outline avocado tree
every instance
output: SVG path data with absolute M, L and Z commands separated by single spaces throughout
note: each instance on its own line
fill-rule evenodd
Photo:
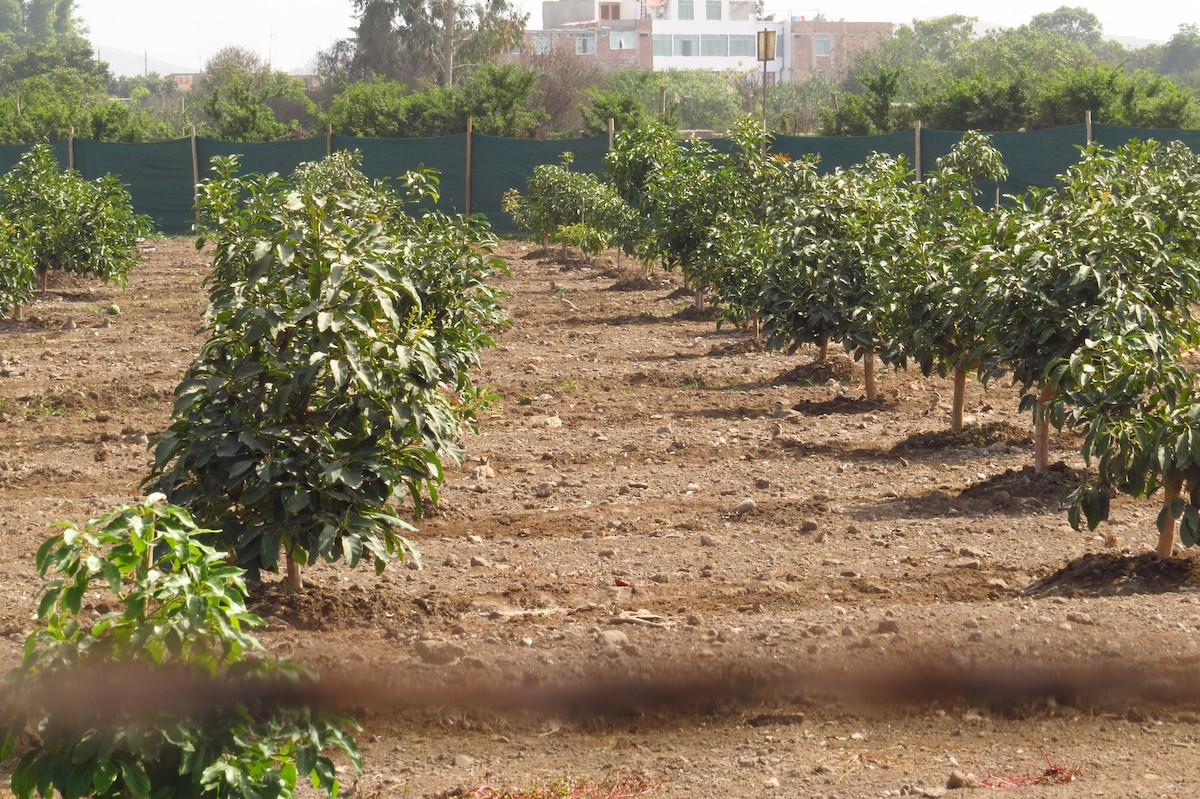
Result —
M 8 275 L 2 282 L 18 285 L 31 263 L 42 292 L 46 292 L 48 272 L 57 270 L 82 274 L 123 286 L 128 274 L 139 258 L 137 242 L 152 232 L 150 218 L 133 212 L 130 196 L 118 179 L 110 174 L 89 182 L 73 170 L 62 170 L 50 145 L 38 144 L 29 150 L 12 170 L 0 178 L 0 207 L 4 208 L 8 224 L 9 251 L 0 256 L 0 272 Z M 29 300 L 29 292 L 18 290 L 12 293 L 18 302 Z
M 287 557 L 289 586 L 300 589 L 299 566 L 321 558 L 356 564 L 367 556 L 380 572 L 393 557 L 418 554 L 401 532 L 412 529 L 397 507 L 407 493 L 418 516 L 425 496 L 436 500 L 444 459 L 462 461 L 458 439 L 489 395 L 470 378 L 480 348 L 491 344 L 490 328 L 503 320 L 498 294 L 486 282 L 503 264 L 489 254 L 494 237 L 483 221 L 435 214 L 411 216 L 404 211 L 408 198 L 391 188 L 364 180 L 347 155 L 301 169 L 286 182 L 272 177 L 231 180 L 236 161 L 219 162 L 215 179 L 201 187 L 199 205 L 206 232 L 216 243 L 205 344 L 177 390 L 172 425 L 156 439 L 154 468 L 146 483 L 218 530 L 253 578 L 263 569 L 275 570 L 280 552 Z M 405 183 L 417 187 L 432 185 L 417 175 Z M 233 188 L 244 200 L 230 205 Z
M 605 176 L 636 215 L 636 223 L 627 226 L 618 241 L 626 251 L 642 259 L 648 266 L 657 258 L 666 269 L 679 269 L 686 284 L 696 290 L 696 307 L 702 310 L 704 286 L 697 271 L 697 260 L 706 235 L 721 212 L 723 197 L 718 153 L 701 139 L 680 141 L 672 128 L 661 123 L 651 123 L 639 128 L 618 133 L 613 147 L 605 157 Z
M 1034 190 L 998 221 L 996 241 L 986 254 L 1001 263 L 978 310 L 996 323 L 1000 361 L 1026 393 L 1021 408 L 1033 410 L 1037 428 L 1035 471 L 1048 470 L 1049 425 L 1061 426 L 1067 419 L 1068 398 L 1083 377 L 1073 366 L 1083 362 L 1075 357 L 1091 341 L 1102 340 L 1127 322 L 1127 314 L 1146 314 L 1162 326 L 1152 341 L 1170 343 L 1192 324 L 1189 304 L 1196 300 L 1200 271 L 1196 269 L 1198 207 L 1195 196 L 1195 157 L 1181 143 L 1165 144 L 1133 141 L 1114 151 L 1092 144 L 1051 190 Z
M 19 314 L 20 307 L 31 300 L 34 295 L 35 270 L 32 255 L 29 250 L 21 245 L 16 233 L 16 227 L 5 214 L 0 213 L 0 318 L 5 318 L 11 310 Z
M 1183 352 L 1200 344 L 1200 333 L 1192 312 L 1200 290 L 1200 160 L 1182 144 L 1130 143 L 1115 152 L 1089 151 L 1087 161 L 1099 161 L 1088 173 L 1100 186 L 1080 234 L 1109 246 L 1104 260 L 1094 257 L 1076 273 L 1095 299 L 1085 339 L 1067 358 L 1047 365 L 1047 372 L 1062 388 L 1061 405 L 1066 423 L 1086 429 L 1082 455 L 1097 473 L 1070 495 L 1070 522 L 1094 528 L 1108 517 L 1110 498 L 1116 490 L 1142 498 L 1163 489 L 1162 509 L 1158 517 L 1158 555 L 1172 555 L 1177 524 L 1181 542 L 1187 547 L 1200 543 L 1200 402 L 1192 373 L 1183 362 Z
M 214 680 L 295 684 L 299 694 L 317 675 L 295 661 L 268 657 L 250 630 L 264 622 L 246 610 L 244 572 L 228 563 L 227 555 L 204 542 L 212 533 L 197 526 L 189 513 L 153 494 L 137 505 L 116 507 L 83 525 L 67 524 L 39 548 L 35 562 L 43 581 L 36 613 L 39 623 L 26 639 L 20 665 L 7 675 L 7 690 L 20 699 L 3 724 L 4 741 L 0 758 L 8 759 L 26 728 L 35 733 L 36 744 L 22 752 L 11 772 L 12 794 L 20 799 L 51 797 L 218 799 L 253 796 L 291 799 L 301 778 L 325 795 L 336 796 L 340 785 L 330 751 L 341 752 L 359 772 L 362 762 L 350 731 L 358 726 L 348 717 L 242 701 L 218 710 L 191 696 L 164 708 L 128 700 L 104 702 L 104 695 L 133 697 L 137 680 L 155 676 L 183 683 Z M 86 696 L 90 684 L 99 703 L 63 701 L 62 690 Z M 99 617 L 82 608 L 95 600 Z
M 767 264 L 773 252 L 773 237 L 777 227 L 791 224 L 801 206 L 811 194 L 817 177 L 815 159 L 807 159 L 794 162 L 783 155 L 768 152 L 769 136 L 758 119 L 744 116 L 731 131 L 732 148 L 726 153 L 713 153 L 709 180 L 712 196 L 721 198 L 717 213 L 709 218 L 693 260 L 691 271 L 697 284 L 717 295 L 722 318 L 753 325 L 755 338 L 759 337 L 761 321 L 761 296 Z
M 893 274 L 901 268 L 905 242 L 911 237 L 911 196 L 905 182 L 910 173 L 903 160 L 874 153 L 865 164 L 838 170 L 815 181 L 813 192 L 790 224 L 779 226 L 762 294 L 764 330 L 769 346 L 793 351 L 800 345 L 837 341 L 863 363 L 866 399 L 876 400 L 875 357 L 878 352 L 889 362 L 903 356 L 892 344 L 895 315 L 901 312 L 901 300 L 891 288 Z
M 632 220 L 632 212 L 612 186 L 599 180 L 595 175 L 570 170 L 575 156 L 569 152 L 563 154 L 561 165 L 540 165 L 534 168 L 526 184 L 525 193 L 510 188 L 503 196 L 503 209 L 512 215 L 518 226 L 532 233 L 545 244 L 550 240 L 560 241 L 564 248 L 569 244 L 576 246 L 586 255 L 593 256 L 605 250 Z
M 906 261 L 894 274 L 894 289 L 903 304 L 904 312 L 896 316 L 898 345 L 927 375 L 936 371 L 941 377 L 953 373 L 952 432 L 962 430 L 966 379 L 969 371 L 995 371 L 994 324 L 976 312 L 979 302 L 993 280 L 997 264 L 981 255 L 993 243 L 995 215 L 979 205 L 981 181 L 1003 179 L 1007 174 L 1000 155 L 984 134 L 969 131 L 913 189 L 914 234 L 906 244 Z

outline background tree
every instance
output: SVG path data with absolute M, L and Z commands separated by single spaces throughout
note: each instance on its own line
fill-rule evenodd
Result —
M 46 290 L 47 275 L 52 270 L 72 272 L 123 285 L 129 272 L 138 261 L 137 241 L 151 233 L 150 218 L 133 213 L 128 192 L 115 176 L 107 175 L 89 182 L 72 170 L 62 170 L 50 146 L 41 143 L 22 156 L 16 167 L 0 179 L 0 202 L 11 224 L 9 243 L 15 246 L 14 258 L 29 261 L 40 279 L 42 292 Z
M 491 343 L 491 327 L 503 320 L 497 293 L 484 282 L 501 264 L 488 253 L 494 240 L 485 222 L 431 212 L 409 217 L 403 206 L 415 199 L 365 179 L 353 153 L 342 152 L 297 169 L 287 181 L 277 176 L 238 177 L 236 158 L 218 160 L 215 179 L 202 183 L 198 204 L 203 228 L 216 242 L 205 346 L 179 385 L 171 426 L 156 439 L 155 464 L 147 481 L 222 533 L 225 543 L 252 575 L 276 568 L 281 552 L 287 557 L 289 586 L 301 588 L 299 565 L 344 558 L 351 568 L 367 557 L 379 571 L 395 556 L 416 552 L 401 533 L 410 527 L 397 508 L 407 494 L 418 514 L 425 494 L 436 499 L 446 457 L 461 462 L 458 440 L 487 396 L 471 382 L 479 348 Z M 431 189 L 428 177 L 418 172 L 401 179 L 408 186 Z
M 322 74 L 336 80 L 359 80 L 378 74 L 414 87 L 433 81 L 447 88 L 455 83 L 457 70 L 470 71 L 520 42 L 528 16 L 508 0 L 481 0 L 472 4 L 454 0 L 351 0 L 359 19 L 354 38 L 337 43 L 318 60 Z
M 306 111 L 315 110 L 305 94 L 302 82 L 282 72 L 272 70 L 260 57 L 243 48 L 226 46 L 206 63 L 201 107 L 209 119 L 203 128 L 208 135 L 228 141 L 268 141 L 281 138 L 301 124 L 299 118 L 280 119 L 275 108 L 287 102 L 297 103 Z
M 602 74 L 593 58 L 581 57 L 572 52 L 553 50 L 547 53 L 531 55 L 523 62 L 537 75 L 536 88 L 542 109 L 547 113 L 546 128 L 554 135 L 577 136 L 586 125 L 583 111 L 588 91 L 601 84 Z
M 653 118 L 636 96 L 616 90 L 593 87 L 583 91 L 587 101 L 578 107 L 582 118 L 581 133 L 586 136 L 607 134 L 609 119 L 613 119 L 615 130 L 620 131 L 636 129 L 649 121 Z

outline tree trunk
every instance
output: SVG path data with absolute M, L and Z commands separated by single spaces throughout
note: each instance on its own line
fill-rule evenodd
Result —
M 1038 396 L 1035 408 L 1035 474 L 1046 474 L 1049 470 L 1049 444 L 1050 426 L 1045 405 L 1053 395 L 1053 389 L 1047 386 L 1042 388 Z
M 456 5 L 455 0 L 446 0 L 443 19 L 443 42 L 442 49 L 445 60 L 443 72 L 443 88 L 449 88 L 453 85 L 454 75 L 454 39 L 456 15 Z
M 963 429 L 963 412 L 965 397 L 966 371 L 965 367 L 959 366 L 954 369 L 954 389 L 952 405 L 951 431 L 957 433 Z
M 752 314 L 751 322 L 754 340 L 757 342 L 760 338 L 760 320 L 758 311 L 756 309 Z
M 297 593 L 302 592 L 304 587 L 299 565 L 290 554 L 286 556 L 286 585 L 289 592 Z
M 866 397 L 867 401 L 874 402 L 877 398 L 877 391 L 875 375 L 875 362 L 873 348 L 865 352 L 863 357 L 864 379 Z
M 40 293 L 44 296 L 48 290 L 48 269 L 44 269 L 39 271 L 40 283 Z
M 704 311 L 705 305 L 704 294 L 703 289 L 697 288 L 694 301 L 694 306 L 696 311 L 700 312 Z
M 820 363 L 824 363 L 828 360 L 829 350 L 829 339 L 825 339 L 820 343 L 816 360 Z
M 1158 544 L 1156 551 L 1159 556 L 1165 558 L 1171 557 L 1173 553 L 1174 541 L 1177 524 L 1177 520 L 1169 515 L 1159 534 Z M 1164 491 L 1163 508 L 1167 509 L 1180 497 L 1183 485 L 1183 480 L 1171 480 L 1164 483 Z

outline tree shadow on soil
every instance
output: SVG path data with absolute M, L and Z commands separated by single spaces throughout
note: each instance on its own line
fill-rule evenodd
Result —
M 825 385 L 831 380 L 841 383 L 849 383 L 857 380 L 859 369 L 850 357 L 841 353 L 832 353 L 824 360 L 814 360 L 808 363 L 802 364 L 781 373 L 775 378 L 775 384 L 810 385 Z
M 406 631 L 421 627 L 424 619 L 429 617 L 458 618 L 469 603 L 465 600 L 440 600 L 435 597 L 398 597 L 387 591 L 374 591 L 354 585 L 347 588 L 331 590 L 327 586 L 311 587 L 302 592 L 292 593 L 280 582 L 249 583 L 248 607 L 251 611 L 267 619 L 276 619 L 295 629 L 315 631 L 331 631 L 381 627 L 389 630 Z
M 1052 465 L 1046 474 L 1036 474 L 1032 466 L 1009 470 L 959 490 L 943 487 L 921 495 L 889 498 L 868 509 L 863 509 L 863 514 L 886 518 L 941 518 L 951 516 L 1005 515 L 1010 516 L 1024 516 L 1037 511 L 1061 508 L 1064 495 L 1084 481 L 1085 472 L 1059 461 Z
M 1191 558 L 1162 558 L 1152 552 L 1135 555 L 1099 552 L 1086 554 L 1073 560 L 1051 574 L 1036 581 L 1021 591 L 1024 596 L 1111 596 L 1135 594 L 1156 594 L 1176 592 L 1180 590 L 1200 591 L 1200 566 Z
M 892 452 L 900 455 L 915 454 L 925 451 L 941 451 L 953 448 L 982 448 L 1002 444 L 1015 447 L 1027 447 L 1032 445 L 1031 430 L 1006 422 L 990 422 L 982 425 L 970 425 L 957 432 L 953 432 L 948 429 L 913 433 L 892 448 Z

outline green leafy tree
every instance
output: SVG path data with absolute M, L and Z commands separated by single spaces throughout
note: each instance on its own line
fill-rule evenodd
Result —
M 687 285 L 696 290 L 696 307 L 703 310 L 706 285 L 698 259 L 705 237 L 722 208 L 712 198 L 720 196 L 718 174 L 714 169 L 721 158 L 712 146 L 697 138 L 680 142 L 672 128 L 662 123 L 652 123 L 617 135 L 614 146 L 605 157 L 605 172 L 617 192 L 636 213 L 637 224 L 627 227 L 620 238 L 620 245 L 649 265 L 657 257 L 666 269 L 679 268 Z
M 913 189 L 915 228 L 905 247 L 905 258 L 894 273 L 893 290 L 900 297 L 904 312 L 896 316 L 896 345 L 927 374 L 953 375 L 951 431 L 962 430 L 965 386 L 968 372 L 995 372 L 996 348 L 994 322 L 976 311 L 994 279 L 995 264 L 981 255 L 993 244 L 996 215 L 981 205 L 981 182 L 1001 180 L 1008 175 L 999 153 L 984 134 L 969 130 L 960 140 Z
M 892 275 L 904 266 L 904 244 L 912 237 L 912 201 L 905 183 L 911 173 L 903 160 L 873 153 L 864 164 L 830 173 L 820 180 L 792 224 L 778 228 L 772 260 L 768 262 L 762 300 L 765 332 L 769 346 L 793 351 L 802 344 L 840 343 L 863 363 L 866 399 L 876 400 L 874 364 L 877 353 L 887 362 L 896 350 L 891 344 L 901 300 L 892 289 Z
M 379 138 L 391 138 L 411 135 L 410 104 L 407 86 L 378 76 L 369 81 L 351 83 L 335 96 L 324 116 L 335 131 L 344 135 Z
M 634 130 L 650 121 L 651 117 L 637 97 L 629 93 L 596 87 L 592 87 L 585 90 L 586 103 L 579 106 L 583 122 L 582 131 L 584 135 L 603 135 L 607 133 L 609 120 L 613 120 L 615 131 Z
M 1140 127 L 1189 128 L 1200 118 L 1200 111 L 1193 91 L 1149 70 L 1139 70 L 1132 73 L 1122 68 L 1105 65 L 1095 65 L 1086 67 L 1064 68 L 1046 76 L 1033 100 L 1030 127 L 1037 128 L 1057 127 L 1077 123 L 1089 111 L 1108 124 L 1120 124 Z
M 485 281 L 502 263 L 488 254 L 494 239 L 483 221 L 428 213 L 415 218 L 404 213 L 405 197 L 364 179 L 348 152 L 302 168 L 287 181 L 269 176 L 238 177 L 236 159 L 218 160 L 215 177 L 201 186 L 198 206 L 204 231 L 216 241 L 211 301 L 206 317 L 207 342 L 178 389 L 172 424 L 157 439 L 150 484 L 218 530 L 250 574 L 276 569 L 281 550 L 288 559 L 289 585 L 301 588 L 299 566 L 321 558 L 357 564 L 366 556 L 381 571 L 392 558 L 417 552 L 401 533 L 412 528 L 397 507 L 407 493 L 418 513 L 425 493 L 435 500 L 445 458 L 462 461 L 457 439 L 488 397 L 470 378 L 481 347 L 491 344 L 490 328 L 503 320 L 497 293 Z M 431 187 L 425 175 L 413 174 L 404 180 L 417 193 Z
M 129 194 L 115 176 L 107 175 L 93 181 L 84 180 L 76 171 L 61 169 L 52 149 L 47 145 L 36 145 L 20 159 L 16 167 L 0 179 L 0 205 L 4 208 L 11 226 L 10 242 L 15 246 L 11 253 L 0 256 L 3 272 L 12 269 L 12 260 L 17 263 L 16 274 L 23 274 L 30 262 L 45 292 L 48 272 L 56 270 L 76 273 L 123 285 L 129 272 L 139 259 L 137 241 L 151 233 L 150 218 L 133 213 Z
M 28 248 L 22 245 L 16 224 L 5 215 L 0 212 L 0 318 L 6 317 L 12 309 L 19 313 L 20 307 L 33 299 L 36 272 L 32 255 Z
M 459 71 L 468 72 L 488 62 L 521 40 L 528 15 L 508 0 L 488 0 L 467 4 L 459 0 L 350 0 L 360 19 L 354 39 L 341 41 L 322 56 L 320 69 L 323 75 L 340 81 L 361 80 L 379 75 L 414 86 L 435 82 L 446 88 L 455 85 Z
M 769 112 L 768 121 L 772 131 L 793 135 L 813 133 L 821 114 L 835 92 L 835 86 L 829 78 L 823 75 L 816 75 L 803 82 L 780 82 L 769 87 L 767 104 Z
M 474 70 L 462 86 L 460 104 L 464 130 L 466 117 L 470 117 L 477 132 L 499 136 L 531 138 L 549 117 L 537 103 L 537 73 L 516 65 L 487 63 Z
M 217 53 L 206 65 L 200 104 L 209 121 L 204 129 L 208 135 L 227 141 L 269 141 L 282 138 L 299 125 L 299 120 L 280 120 L 273 106 L 288 101 L 301 104 L 307 111 L 312 105 L 304 93 L 303 82 L 284 73 L 272 70 L 253 54 L 240 48 L 227 47 Z
M 1083 6 L 1070 7 L 1064 5 L 1050 12 L 1041 13 L 1032 17 L 1029 24 L 1031 29 L 1048 31 L 1069 40 L 1081 43 L 1094 50 L 1100 47 L 1103 41 L 1103 26 L 1096 15 Z
M 504 210 L 512 215 L 518 226 L 532 233 L 543 241 L 554 240 L 577 246 L 587 255 L 594 255 L 606 249 L 631 220 L 631 211 L 612 186 L 601 182 L 596 176 L 571 170 L 573 153 L 564 153 L 561 165 L 540 165 L 534 168 L 523 193 L 513 189 L 505 193 L 503 200 Z
M 1069 396 L 1085 381 L 1079 355 L 1089 344 L 1121 332 L 1130 321 L 1145 328 L 1145 337 L 1159 347 L 1176 340 L 1190 323 L 1190 305 L 1196 298 L 1195 198 L 1187 193 L 1194 190 L 1195 158 L 1183 144 L 1133 141 L 1113 152 L 1093 144 L 1052 189 L 1031 191 L 1022 204 L 1004 214 L 994 247 L 987 253 L 1005 265 L 978 311 L 996 321 L 1002 362 L 1026 393 L 1021 408 L 1032 409 L 1038 430 L 1035 469 L 1047 470 L 1049 425 L 1061 426 L 1067 418 Z
M 139 505 L 118 507 L 80 527 L 70 523 L 38 549 L 36 561 L 43 580 L 37 612 L 39 626 L 27 637 L 20 666 L 8 675 L 9 688 L 34 699 L 22 717 L 5 719 L 3 758 L 10 757 L 26 724 L 34 729 L 40 742 L 22 754 L 12 771 L 11 788 L 18 799 L 59 795 L 63 797 L 213 799 L 254 796 L 290 799 L 300 777 L 311 778 L 313 788 L 336 797 L 339 787 L 334 764 L 326 750 L 339 751 L 361 772 L 361 759 L 348 729 L 358 726 L 348 717 L 318 715 L 307 709 L 266 709 L 245 703 L 231 708 L 214 723 L 210 708 L 184 701 L 191 711 L 179 714 L 131 703 L 120 708 L 63 707 L 57 692 L 81 679 L 93 680 L 99 692 L 110 679 L 114 694 L 129 691 L 129 681 L 166 673 L 179 680 L 229 679 L 253 685 L 255 680 L 302 685 L 316 676 L 297 662 L 267 657 L 249 629 L 264 623 L 246 610 L 243 572 L 227 563 L 226 555 L 203 542 L 213 531 L 200 529 L 184 509 L 164 503 L 162 495 L 152 495 Z M 94 621 L 80 613 L 85 597 L 105 609 Z

